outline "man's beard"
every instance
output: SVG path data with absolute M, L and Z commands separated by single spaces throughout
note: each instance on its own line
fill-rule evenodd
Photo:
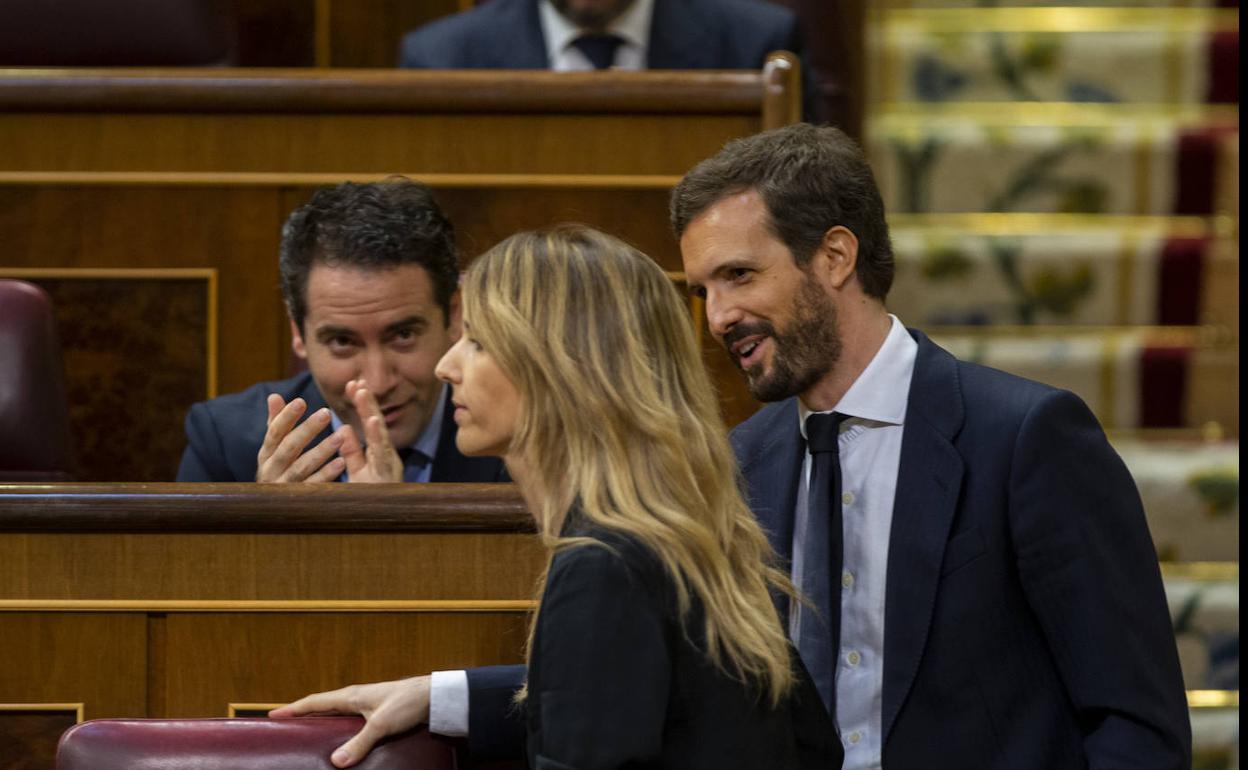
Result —
M 754 398 L 764 402 L 779 401 L 805 392 L 833 368 L 840 356 L 842 345 L 836 330 L 836 308 L 832 300 L 812 279 L 803 280 L 795 302 L 795 313 L 789 329 L 778 332 L 770 322 L 762 321 L 746 326 L 737 326 L 723 336 L 723 344 L 730 349 L 736 341 L 754 335 L 765 335 L 771 338 L 774 348 L 769 372 L 761 362 L 747 368 L 742 367 L 735 355 L 730 357 L 747 378 L 747 385 Z
M 558 12 L 578 27 L 588 30 L 605 30 L 607 26 L 632 6 L 635 0 L 615 0 L 608 8 L 587 10 L 570 8 L 568 0 L 552 0 L 553 4 Z

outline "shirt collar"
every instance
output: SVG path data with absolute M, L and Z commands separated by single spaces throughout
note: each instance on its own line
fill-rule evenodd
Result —
M 628 9 L 607 26 L 606 32 L 617 35 L 627 43 L 645 49 L 648 45 L 654 0 L 636 0 Z M 556 56 L 560 54 L 577 38 L 582 35 L 584 31 L 572 23 L 557 11 L 550 0 L 541 0 L 538 4 L 539 16 L 546 45 L 549 60 L 553 61 Z
M 437 403 L 430 420 L 426 427 L 410 447 L 414 451 L 423 455 L 431 462 L 436 455 L 440 440 L 442 422 L 444 417 L 448 385 L 444 383 L 439 392 Z M 344 423 L 336 413 L 331 408 L 331 431 L 337 431 Z M 363 442 L 363 437 L 360 435 L 359 439 Z
M 833 410 L 846 416 L 883 424 L 903 425 L 917 351 L 917 344 L 897 317 L 890 314 L 891 326 L 885 340 L 868 365 L 847 391 Z M 801 431 L 805 438 L 805 420 L 812 413 L 799 399 L 798 408 Z

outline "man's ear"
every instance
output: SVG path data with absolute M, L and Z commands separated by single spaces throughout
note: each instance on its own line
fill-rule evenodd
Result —
M 448 334 L 453 342 L 458 341 L 462 334 L 462 314 L 461 291 L 457 288 L 452 295 L 449 302 L 449 312 L 447 322 Z
M 307 359 L 307 351 L 305 342 L 298 326 L 293 319 L 288 319 L 291 327 L 291 345 L 293 353 L 299 358 L 305 360 Z
M 843 226 L 837 225 L 827 230 L 816 250 L 815 261 L 822 278 L 828 281 L 832 287 L 839 290 L 844 288 L 848 281 L 855 275 L 858 252 L 858 239 L 850 230 Z

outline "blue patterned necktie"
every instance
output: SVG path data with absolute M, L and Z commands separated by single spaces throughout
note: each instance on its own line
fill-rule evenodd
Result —
M 596 70 L 609 69 L 613 64 L 616 51 L 623 42 L 622 38 L 611 34 L 585 34 L 572 41 L 571 45 L 575 47 L 589 60 Z
M 815 683 L 830 716 L 835 720 L 835 685 L 836 663 L 839 650 L 842 560 L 841 481 L 838 440 L 840 424 L 846 417 L 838 413 L 810 415 L 806 421 L 807 444 L 812 457 L 807 501 L 807 524 L 802 549 L 803 561 L 800 590 L 814 605 L 814 613 L 809 607 L 798 605 L 800 614 L 798 650 Z

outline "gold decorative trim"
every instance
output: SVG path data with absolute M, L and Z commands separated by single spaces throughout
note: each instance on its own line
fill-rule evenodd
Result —
M 968 213 L 964 214 L 892 214 L 887 218 L 892 229 L 930 229 L 949 230 L 976 235 L 1077 234 L 1090 231 L 1125 230 L 1136 233 L 1148 229 L 1161 229 L 1169 236 L 1178 237 L 1228 236 L 1234 233 L 1234 219 L 1229 216 L 1203 217 L 1185 216 L 1068 214 L 1022 213 Z
M 995 8 L 954 8 L 894 10 L 886 13 L 883 24 L 887 27 L 906 25 L 937 32 L 1064 32 L 1068 33 L 1149 30 L 1211 31 L 1237 30 L 1239 26 L 1239 9 L 1187 8 L 1046 7 L 999 7 Z
M 1226 431 L 1217 423 L 1210 423 L 1205 426 L 1199 427 L 1165 428 L 1125 428 L 1106 431 L 1111 443 L 1131 441 L 1150 442 L 1168 442 L 1177 441 L 1197 443 L 1218 443 L 1226 440 Z
M 237 711 L 268 711 L 286 705 L 285 703 L 229 703 L 227 706 L 227 717 L 232 718 L 237 718 Z
M 1206 582 L 1238 582 L 1239 574 L 1239 562 L 1160 562 L 1160 568 L 1164 579 L 1179 579 Z
M 1193 709 L 1225 709 L 1232 708 L 1239 709 L 1239 691 L 1207 690 L 1188 690 L 1186 694 L 1189 707 Z
M 173 172 L 1 171 L 0 185 L 32 185 L 230 187 L 317 187 L 340 184 L 345 181 L 367 182 L 384 181 L 391 173 L 363 172 L 322 173 L 318 172 Z M 645 189 L 668 190 L 675 186 L 682 177 L 674 175 L 523 174 L 425 173 L 411 171 L 399 173 L 435 188 L 453 189 L 464 188 L 537 189 Z
M 206 397 L 210 399 L 217 395 L 219 358 L 218 347 L 218 324 L 219 274 L 217 268 L 88 268 L 66 267 L 42 268 L 0 267 L 0 278 L 79 280 L 124 280 L 129 279 L 152 280 L 203 280 L 206 284 L 206 378 L 205 387 Z
M 536 607 L 534 600 L 140 600 L 67 600 L 45 599 L 2 599 L 0 603 L 0 612 L 147 612 L 184 613 L 287 612 L 314 613 L 467 613 L 528 612 Z
M 1117 308 L 1115 320 L 1118 325 L 1126 326 L 1130 324 L 1132 317 L 1133 301 L 1135 297 L 1135 276 L 1136 256 L 1139 246 L 1138 230 L 1130 229 L 1125 231 L 1122 244 L 1117 259 L 1117 279 L 1118 283 L 1116 300 Z
M 1158 139 L 1156 130 L 1152 127 L 1145 126 L 1135 138 L 1135 142 L 1133 162 L 1135 168 L 1134 181 L 1134 200 L 1132 204 L 1132 210 L 1139 212 L 1148 212 L 1152 211 L 1151 201 L 1152 197 L 1152 162 L 1154 155 L 1154 149 Z
M 1217 341 L 1224 338 L 1219 327 L 1205 326 L 1152 326 L 1142 325 L 1120 326 L 1051 325 L 938 326 L 924 324 L 923 329 L 934 335 L 945 337 L 960 336 L 978 338 L 1032 338 L 1049 336 L 1067 338 L 1079 336 L 1101 338 L 1107 343 L 1115 342 L 1116 338 L 1128 334 L 1141 334 L 1148 343 L 1162 345 L 1189 345 L 1193 346 L 1216 345 Z
M 1035 102 L 947 102 L 941 103 L 897 102 L 888 105 L 888 109 L 875 117 L 876 125 L 901 130 L 912 128 L 928 128 L 939 123 L 972 122 L 987 126 L 1008 128 L 1036 126 L 1085 127 L 1116 128 L 1127 122 L 1151 122 L 1188 125 L 1220 123 L 1238 124 L 1238 105 L 1113 103 Z
M 84 703 L 0 703 L 0 712 L 51 712 L 55 713 L 72 712 L 75 716 L 75 723 L 81 723 L 84 719 Z
M 1115 330 L 1106 335 L 1101 348 L 1099 410 L 1097 417 L 1104 429 L 1111 429 L 1117 426 L 1117 368 L 1117 356 L 1122 344 L 1123 332 Z

